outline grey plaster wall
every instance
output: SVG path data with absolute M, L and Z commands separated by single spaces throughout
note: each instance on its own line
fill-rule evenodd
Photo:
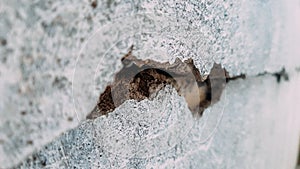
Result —
M 81 168 L 188 168 L 294 168 L 296 158 L 300 127 L 299 110 L 299 78 L 300 54 L 298 44 L 300 44 L 299 26 L 300 6 L 298 1 L 294 0 L 285 1 L 281 0 L 227 1 L 118 1 L 114 0 L 100 1 L 78 0 L 54 1 L 0 0 L 0 96 L 0 168 L 10 168 L 14 166 L 29 168 L 70 168 L 74 166 Z M 128 50 L 131 45 L 135 46 L 134 53 L 138 58 L 173 62 L 177 56 L 181 59 L 193 58 L 202 75 L 207 75 L 214 62 L 220 63 L 233 75 L 246 74 L 247 79 L 235 81 L 228 84 L 220 102 L 206 111 L 200 120 L 193 120 L 185 103 L 172 89 L 167 89 L 153 101 L 146 100 L 142 102 L 129 101 L 107 117 L 102 117 L 92 121 L 86 121 L 85 117 L 94 106 L 100 93 L 121 67 L 120 59 Z M 284 66 L 290 75 L 290 81 L 277 83 L 274 77 L 267 75 L 256 77 L 260 73 L 280 71 Z M 164 119 L 160 117 L 160 109 L 164 110 Z

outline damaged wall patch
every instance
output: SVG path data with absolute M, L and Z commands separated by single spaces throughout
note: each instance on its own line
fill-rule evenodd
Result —
M 233 77 L 229 77 L 228 72 L 218 64 L 215 63 L 209 75 L 205 78 L 201 77 L 199 70 L 195 66 L 192 59 L 189 59 L 184 62 L 177 58 L 173 64 L 167 63 L 162 63 L 151 60 L 141 60 L 132 55 L 132 50 L 121 59 L 123 66 L 123 68 L 115 75 L 114 82 L 107 86 L 104 91 L 100 96 L 96 106 L 87 117 L 87 119 L 94 119 L 102 115 L 106 115 L 122 104 L 127 100 L 132 99 L 139 101 L 146 99 L 153 99 L 159 90 L 163 89 L 166 85 L 170 85 L 175 88 L 179 95 L 184 97 L 188 107 L 195 117 L 199 117 L 207 107 L 215 103 L 220 99 L 222 92 L 225 87 L 226 82 L 239 78 L 245 78 L 245 75 Z

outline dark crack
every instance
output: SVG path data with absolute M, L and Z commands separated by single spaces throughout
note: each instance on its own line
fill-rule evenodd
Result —
M 269 74 L 275 77 L 277 82 L 278 83 L 279 83 L 283 80 L 285 81 L 289 81 L 289 76 L 284 67 L 279 71 L 274 73 L 272 73 L 266 72 L 258 74 L 257 76 L 264 76 Z

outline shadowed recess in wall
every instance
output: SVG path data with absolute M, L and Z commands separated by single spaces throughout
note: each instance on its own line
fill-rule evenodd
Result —
M 124 67 L 115 75 L 114 82 L 108 85 L 100 96 L 96 106 L 87 117 L 87 119 L 94 119 L 102 115 L 106 115 L 122 104 L 127 100 L 132 99 L 139 101 L 146 99 L 153 99 L 159 90 L 163 89 L 167 85 L 174 87 L 179 95 L 184 97 L 188 107 L 195 117 L 200 117 L 205 109 L 219 100 L 227 82 L 239 78 L 245 78 L 245 75 L 242 75 L 233 77 L 229 77 L 228 72 L 218 64 L 214 64 L 209 75 L 206 77 L 202 77 L 199 71 L 195 66 L 193 60 L 189 59 L 183 62 L 177 58 L 173 64 L 167 62 L 163 63 L 157 62 L 149 59 L 145 60 L 138 59 L 132 55 L 132 48 L 121 60 Z
M 168 62 L 162 63 L 152 60 L 141 60 L 132 55 L 132 46 L 130 50 L 121 60 L 124 67 L 115 75 L 114 82 L 108 85 L 100 96 L 96 106 L 88 115 L 86 119 L 94 119 L 102 115 L 106 115 L 122 104 L 127 100 L 132 99 L 139 101 L 146 99 L 153 99 L 159 90 L 163 89 L 166 85 L 170 85 L 175 88 L 179 95 L 184 97 L 188 107 L 195 117 L 200 117 L 203 113 L 205 109 L 217 102 L 220 98 L 227 82 L 241 78 L 243 79 L 247 77 L 244 74 L 237 76 L 230 77 L 228 72 L 219 64 L 214 63 L 209 75 L 206 77 L 202 77 L 198 69 L 196 68 L 192 59 L 181 61 L 178 57 L 172 65 Z M 278 83 L 280 83 L 281 79 L 288 81 L 289 77 L 284 68 L 280 72 L 271 73 L 266 72 L 257 75 L 260 76 L 270 74 L 276 77 Z

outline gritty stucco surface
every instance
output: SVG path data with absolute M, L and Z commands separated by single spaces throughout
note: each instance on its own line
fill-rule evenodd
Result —
M 276 169 L 293 168 L 296 158 L 297 149 L 294 149 L 299 136 L 297 132 L 290 131 L 290 129 L 299 127 L 299 118 L 295 116 L 292 111 L 300 107 L 295 105 L 296 102 L 283 103 L 282 100 L 287 100 L 292 97 L 299 101 L 300 97 L 293 93 L 300 81 L 300 75 L 292 76 L 291 83 L 276 84 L 276 78 L 269 76 L 237 81 L 228 85 L 226 89 L 226 94 L 214 108 L 207 111 L 203 118 L 193 123 L 193 128 L 182 128 L 179 124 L 172 128 L 172 123 L 177 124 L 179 120 L 172 120 L 170 124 L 160 121 L 160 125 L 165 125 L 171 130 L 177 130 L 178 136 L 185 136 L 175 144 L 163 144 L 168 139 L 159 139 L 159 136 L 168 135 L 159 130 L 158 137 L 151 137 L 154 123 L 147 123 L 147 116 L 143 115 L 143 121 L 138 118 L 129 118 L 133 115 L 139 116 L 127 105 L 115 111 L 108 117 L 99 118 L 94 121 L 85 121 L 79 127 L 67 132 L 57 139 L 29 158 L 19 167 L 32 168 L 40 168 L 44 166 L 51 166 L 51 168 L 70 168 L 74 167 L 81 168 L 192 168 L 229 168 L 234 169 L 245 168 L 272 168 Z M 213 138 L 208 140 L 205 131 L 210 128 L 202 124 L 205 120 L 209 126 L 210 111 L 223 110 L 222 120 L 219 124 Z M 138 104 L 140 109 L 146 106 L 155 108 L 158 102 L 163 100 L 159 99 L 142 106 L 143 103 Z M 188 111 L 187 106 L 177 106 L 170 116 L 177 112 Z M 124 135 L 116 141 L 117 131 L 121 131 Z M 267 122 L 272 126 L 281 125 L 280 127 L 268 127 Z M 177 96 L 173 94 L 173 100 L 178 100 Z M 158 106 L 167 105 L 162 108 L 171 106 L 165 103 Z M 119 116 L 126 111 L 129 115 Z M 154 116 L 153 112 L 143 111 Z M 289 108 L 281 107 L 282 103 Z M 158 149 L 153 145 L 159 146 L 164 145 Z M 107 126 L 110 120 L 111 127 Z M 243 96 L 256 96 L 247 98 Z M 155 141 L 160 143 L 152 145 Z M 138 124 L 143 122 L 143 126 Z
M 32 161 L 39 161 L 39 165 L 55 168 L 61 165 L 67 168 L 76 164 L 83 167 L 96 166 L 100 165 L 104 168 L 116 166 L 127 168 L 136 166 L 140 168 L 174 166 L 181 168 L 186 166 L 206 168 L 291 168 L 296 158 L 294 150 L 299 134 L 299 107 L 292 107 L 298 105 L 299 99 L 296 94 L 299 78 L 295 70 L 300 64 L 299 50 L 296 44 L 300 44 L 299 39 L 299 2 L 292 0 L 287 3 L 281 0 L 271 1 L 195 1 L 177 2 L 170 0 L 164 2 L 156 1 L 98 1 L 94 8 L 91 1 L 72 0 L 62 1 L 34 1 L 0 0 L 0 93 L 1 97 L 0 108 L 0 168 L 8 168 L 23 162 L 22 166 L 36 166 Z M 134 44 L 134 54 L 139 58 L 173 62 L 177 56 L 181 59 L 193 58 L 197 67 L 203 75 L 207 75 L 214 61 L 220 63 L 233 75 L 245 74 L 251 78 L 244 81 L 234 82 L 228 86 L 222 100 L 213 109 L 217 109 L 206 114 L 202 119 L 195 121 L 188 116 L 188 110 L 182 99 L 172 89 L 155 102 L 147 101 L 141 103 L 129 102 L 125 104 L 108 117 L 104 117 L 91 121 L 85 121 L 85 117 L 94 106 L 100 93 L 121 67 L 120 59 L 128 50 Z M 272 77 L 255 77 L 259 73 L 280 71 L 283 66 L 291 73 L 290 81 L 277 84 Z M 165 109 L 165 120 L 154 122 L 162 101 Z M 118 115 L 135 106 L 137 110 L 128 111 L 128 117 Z M 37 153 L 36 159 L 24 161 L 31 153 Z M 145 119 L 141 126 L 129 122 Z M 111 142 L 122 136 L 127 136 L 115 144 Z M 286 139 L 292 143 L 287 146 Z M 175 126 L 185 126 L 179 129 Z M 276 150 L 283 153 L 272 152 Z

